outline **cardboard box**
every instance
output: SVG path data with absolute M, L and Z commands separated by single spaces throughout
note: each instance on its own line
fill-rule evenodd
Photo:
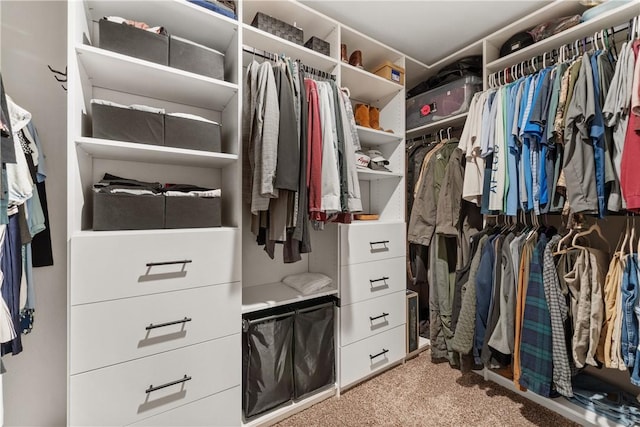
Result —
M 404 68 L 398 66 L 389 61 L 385 61 L 384 63 L 375 68 L 374 74 L 387 79 L 391 81 L 399 84 L 404 86 L 404 76 L 405 72 Z

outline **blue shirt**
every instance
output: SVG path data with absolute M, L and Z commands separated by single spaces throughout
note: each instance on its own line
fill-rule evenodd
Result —
M 506 215 L 515 216 L 517 214 L 519 194 L 518 177 L 518 169 L 517 169 L 519 154 L 519 148 L 516 142 L 516 136 L 511 132 L 515 118 L 515 105 L 519 84 L 517 81 L 509 87 L 507 97 L 507 116 L 505 133 L 507 140 L 508 151 L 507 152 L 507 167 L 508 187 L 506 191 L 506 206 L 505 211 Z
M 599 72 L 597 62 L 597 58 L 602 52 L 597 50 L 590 58 L 593 78 L 594 92 L 594 99 L 595 113 L 591 122 L 590 135 L 594 149 L 596 180 L 596 187 L 598 202 L 599 217 L 602 218 L 605 216 L 605 159 L 604 134 L 604 121 L 601 107 L 599 102 L 600 96 L 600 85 Z

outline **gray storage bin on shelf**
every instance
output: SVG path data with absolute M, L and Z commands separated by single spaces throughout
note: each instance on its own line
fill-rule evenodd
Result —
M 313 36 L 305 42 L 304 46 L 312 50 L 330 57 L 330 44 L 327 42 L 317 37 Z
M 165 119 L 164 145 L 173 147 L 198 150 L 216 152 L 221 152 L 221 127 L 218 123 L 213 123 L 181 117 L 166 114 Z
M 147 144 L 164 145 L 164 115 L 159 113 L 155 113 L 94 103 L 92 103 L 92 137 L 98 138 Z
M 257 12 L 251 24 L 253 26 L 276 36 L 300 45 L 303 45 L 303 30 L 294 26 L 272 17 L 261 12 Z
M 169 65 L 169 40 L 168 36 L 150 32 L 124 23 L 120 24 L 103 19 L 99 20 L 99 47 L 108 50 L 145 60 L 164 65 Z
M 296 312 L 294 323 L 294 349 L 293 353 L 294 373 L 294 399 L 300 399 L 307 395 L 320 390 L 335 383 L 334 321 L 334 303 L 330 302 L 301 309 Z
M 415 96 L 406 101 L 406 129 L 412 129 L 453 116 L 468 112 L 471 100 L 474 94 L 482 89 L 482 79 L 476 76 L 467 76 Z
M 171 35 L 169 45 L 169 66 L 186 71 L 191 72 L 220 80 L 224 80 L 224 54 L 213 49 L 179 37 Z
M 243 348 L 243 415 L 248 419 L 289 402 L 293 396 L 292 340 L 293 336 L 293 311 L 283 312 L 279 310 L 274 314 L 270 312 L 260 317 L 249 320 L 244 319 Z
M 165 228 L 173 229 L 178 228 L 190 228 L 221 227 L 221 197 L 215 197 L 213 198 L 181 196 L 165 196 Z
M 122 194 L 102 193 L 94 192 L 93 197 L 93 230 L 97 231 L 120 230 L 129 230 L 162 229 L 164 226 L 165 197 L 161 195 L 140 195 Z

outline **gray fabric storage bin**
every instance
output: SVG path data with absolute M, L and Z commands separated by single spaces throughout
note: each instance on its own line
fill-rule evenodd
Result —
M 162 114 L 92 103 L 92 137 L 98 138 L 147 144 L 164 145 L 164 115 Z
M 186 71 L 191 72 L 220 80 L 224 80 L 224 54 L 215 50 L 182 38 L 171 35 L 169 45 L 169 66 Z
M 303 30 L 278 19 L 265 14 L 261 12 L 257 12 L 251 23 L 252 26 L 276 36 L 300 45 L 303 45 Z
M 163 195 L 137 195 L 123 194 L 101 193 L 94 192 L 93 201 L 93 231 L 160 229 L 164 228 L 164 214 L 165 204 Z
M 221 152 L 221 126 L 217 124 L 174 116 L 166 114 L 165 117 L 165 124 L 164 141 L 166 146 L 189 149 L 216 152 Z
M 196 197 L 165 196 L 165 228 L 190 228 L 221 227 L 221 197 L 212 198 Z
M 99 20 L 99 47 L 108 50 L 145 60 L 164 65 L 169 65 L 169 40 L 168 36 L 154 33 L 126 24 L 120 24 L 103 19 Z
M 245 326 L 243 336 L 243 416 L 248 419 L 277 407 L 290 401 L 293 396 L 292 341 L 293 335 L 293 312 L 274 314 L 270 313 L 256 319 L 244 321 Z
M 334 320 L 334 303 L 331 302 L 298 310 L 295 315 L 294 326 L 294 349 L 293 353 L 294 373 L 294 399 L 300 399 L 313 392 L 335 383 Z

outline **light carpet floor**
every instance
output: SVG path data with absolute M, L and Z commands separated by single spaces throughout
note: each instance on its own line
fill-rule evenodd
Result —
M 343 393 L 339 398 L 333 397 L 317 404 L 279 423 L 278 427 L 345 426 L 484 426 L 490 427 L 499 426 L 574 426 L 578 425 L 494 383 L 485 381 L 481 376 L 471 372 L 463 374 L 458 370 L 450 368 L 447 363 L 431 364 L 429 351 L 425 351 L 415 358 Z

